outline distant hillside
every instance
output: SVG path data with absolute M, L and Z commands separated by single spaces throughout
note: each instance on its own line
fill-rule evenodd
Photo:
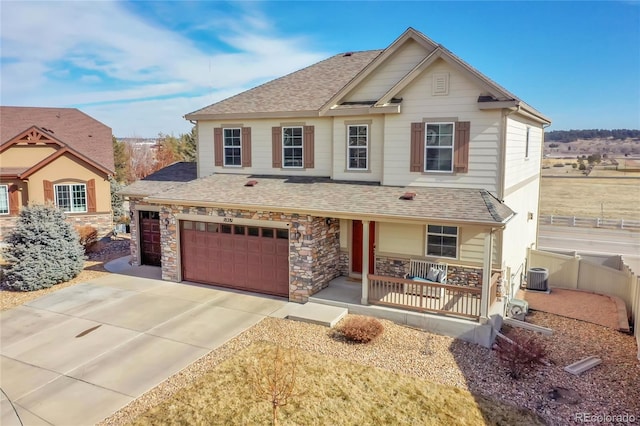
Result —
M 597 129 L 575 130 L 557 130 L 545 132 L 545 141 L 552 141 L 565 143 L 579 140 L 598 139 L 609 139 L 625 140 L 630 138 L 633 139 L 640 139 L 640 130 L 622 129 L 611 129 L 613 130 Z

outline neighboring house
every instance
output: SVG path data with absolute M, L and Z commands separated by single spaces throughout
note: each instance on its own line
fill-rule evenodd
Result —
M 361 283 L 360 302 L 449 315 L 457 325 L 461 316 L 478 325 L 490 322 L 490 316 L 504 313 L 503 296 L 510 297 L 523 280 L 527 266 L 527 248 L 536 244 L 543 128 L 550 123 L 549 119 L 430 39 L 410 28 L 384 50 L 343 53 L 184 116 L 198 125 L 197 180 L 160 187 L 149 181 L 137 182 L 124 190 L 136 215 L 132 225 L 132 260 L 136 265 L 155 258 L 165 280 L 202 282 L 287 297 L 301 303 L 342 275 Z M 412 266 L 412 262 L 445 268 L 446 286 L 419 283 L 428 297 L 421 297 L 412 280 L 403 279 Z
M 0 238 L 4 237 L 13 226 L 21 208 L 30 204 L 54 203 L 66 212 L 68 220 L 75 226 L 92 225 L 102 236 L 112 230 L 111 198 L 108 177 L 114 170 L 112 132 L 109 127 L 76 109 L 66 108 L 13 107 L 1 106 L 0 114 Z

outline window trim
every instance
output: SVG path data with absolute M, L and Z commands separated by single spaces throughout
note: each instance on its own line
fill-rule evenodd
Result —
M 434 258 L 453 259 L 459 259 L 460 249 L 460 226 L 450 225 L 428 224 L 425 227 L 425 256 Z M 434 232 L 429 232 L 429 226 L 450 227 L 456 228 L 456 232 L 455 236 L 456 242 L 456 250 L 455 257 L 451 257 L 442 255 L 429 254 L 429 235 L 452 237 L 454 236 L 451 234 L 446 234 L 442 232 L 438 233 Z
M 242 136 L 243 130 L 242 132 L 242 127 L 222 127 L 222 146 L 223 154 L 222 152 L 223 162 L 223 167 L 241 168 L 243 163 Z M 227 148 L 232 149 L 240 149 L 240 164 L 227 164 L 227 159 L 226 152 Z M 227 130 L 239 130 L 239 138 L 240 144 L 237 146 L 227 146 L 226 143 L 227 142 L 226 133 Z M 235 138 L 232 135 L 231 138 Z
M 456 123 L 455 121 L 439 121 L 435 122 L 424 122 L 424 150 L 423 155 L 424 167 L 423 172 L 428 173 L 447 173 L 449 174 L 454 172 L 455 154 L 455 145 Z M 428 129 L 428 125 L 449 125 L 449 123 L 452 127 L 451 137 L 452 142 L 450 147 L 432 146 L 428 146 L 427 140 L 429 136 Z M 451 151 L 451 161 L 449 170 L 432 170 L 428 169 L 427 152 L 430 149 L 436 149 L 441 150 L 447 149 Z
M 305 167 L 304 134 L 304 130 L 305 126 L 301 125 L 292 125 L 288 126 L 281 126 L 281 133 L 282 165 L 281 165 L 283 169 L 304 169 Z M 298 148 L 298 146 L 292 146 L 286 147 L 284 142 L 285 140 L 285 129 L 293 129 L 296 128 L 300 129 L 301 134 L 300 139 L 300 145 L 299 147 L 302 151 L 301 166 L 286 166 L 286 159 L 285 150 L 288 149 Z
M 72 182 L 73 183 L 57 184 L 53 185 L 54 196 L 54 200 L 56 207 L 63 209 L 64 212 L 72 214 L 77 213 L 88 213 L 88 196 L 87 185 L 86 183 Z M 73 190 L 72 186 L 77 186 L 75 185 L 84 187 L 84 210 L 78 210 L 74 211 L 73 200 Z M 68 187 L 69 191 L 69 204 L 70 210 L 64 210 L 60 205 L 58 197 L 58 187 Z
M 369 167 L 370 161 L 370 141 L 369 124 L 365 123 L 360 124 L 347 124 L 346 139 L 347 156 L 346 157 L 346 166 L 347 171 L 367 171 L 371 168 Z M 366 130 L 366 144 L 364 147 L 366 151 L 366 159 L 365 157 L 366 164 L 364 168 L 358 167 L 350 167 L 350 160 L 351 159 L 350 152 L 351 149 L 362 149 L 361 145 L 352 147 L 349 145 L 350 139 L 350 127 L 364 127 Z
M 4 212 L 0 211 L 0 215 L 10 215 L 11 209 L 9 197 L 9 185 L 5 184 L 1 184 L 3 185 L 0 185 L 0 188 L 4 188 L 4 192 L 5 196 L 7 210 Z

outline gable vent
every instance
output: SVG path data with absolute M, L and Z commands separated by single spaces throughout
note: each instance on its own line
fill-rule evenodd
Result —
M 252 187 L 258 184 L 258 181 L 254 180 L 249 180 L 251 181 L 246 182 L 244 186 L 247 187 Z
M 399 197 L 399 199 L 404 200 L 412 200 L 415 198 L 416 194 L 415 192 L 405 192 L 404 194 Z
M 449 91 L 449 73 L 434 73 L 432 77 L 432 95 L 439 96 L 448 95 Z

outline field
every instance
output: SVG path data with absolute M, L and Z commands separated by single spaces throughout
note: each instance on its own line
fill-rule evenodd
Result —
M 587 177 L 579 174 L 564 173 L 575 178 L 543 177 L 541 185 L 541 199 L 540 214 L 583 217 L 598 217 L 610 219 L 621 219 L 640 220 L 640 173 L 633 173 L 638 178 L 621 178 L 599 177 L 595 173 Z M 621 173 L 615 171 L 611 173 Z

